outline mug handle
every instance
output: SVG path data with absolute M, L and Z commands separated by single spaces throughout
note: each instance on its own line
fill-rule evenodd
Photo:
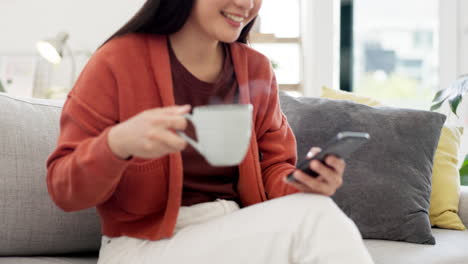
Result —
M 182 131 L 176 131 L 176 133 L 189 143 L 195 149 L 200 153 L 202 153 L 201 148 L 201 147 L 198 142 L 197 142 L 191 138 Z M 188 114 L 184 114 L 184 117 L 189 120 L 194 124 L 194 123 L 192 115 Z

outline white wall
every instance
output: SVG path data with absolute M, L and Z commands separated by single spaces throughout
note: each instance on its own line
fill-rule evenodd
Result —
M 9 93 L 19 96 L 50 97 L 52 92 L 54 97 L 64 98 L 68 90 L 73 86 L 73 82 L 86 64 L 91 54 L 112 34 L 128 21 L 143 4 L 144 0 L 0 0 L 0 79 Z M 54 37 L 61 31 L 66 31 L 69 35 L 68 45 L 72 49 L 76 63 L 72 63 L 71 57 L 65 50 L 64 58 L 59 65 L 53 65 L 40 58 L 36 50 L 36 41 Z M 77 66 L 74 72 L 72 65 Z
M 468 0 L 439 0 L 440 19 L 441 19 L 439 40 L 440 44 L 439 50 L 440 58 L 440 88 L 446 88 L 458 78 L 461 74 L 468 74 Z M 449 113 L 447 122 L 459 125 L 461 124 L 465 126 L 465 132 L 463 136 L 460 155 L 460 162 L 463 162 L 464 157 L 468 152 L 468 98 L 465 97 L 458 109 L 459 119 L 452 115 L 447 104 L 445 105 L 444 113 Z
M 458 64 L 459 66 L 459 74 L 468 74 L 468 0 L 460 0 L 459 25 L 458 31 L 459 33 L 459 51 L 460 53 L 458 58 L 459 60 Z M 459 107 L 461 112 L 460 114 L 462 121 L 465 126 L 464 138 L 462 142 L 461 150 L 464 155 L 468 155 L 468 95 L 466 95 L 462 103 Z
M 301 21 L 303 73 L 303 88 L 305 96 L 319 96 L 322 86 L 334 87 L 338 88 L 339 58 L 339 24 L 340 8 L 339 10 L 340 0 L 302 0 L 301 3 Z
M 456 79 L 459 73 L 458 58 L 459 49 L 458 36 L 459 21 L 458 17 L 459 9 L 459 5 L 458 0 L 453 1 L 439 0 L 439 13 L 440 17 L 439 30 L 439 78 L 440 87 L 446 87 Z
M 439 48 L 440 58 L 440 87 L 443 88 L 448 86 L 462 74 L 468 74 L 468 14 L 468 1 L 464 0 L 451 0 L 453 1 L 440 0 L 440 29 L 439 40 L 440 44 Z
M 468 14 L 468 0 L 455 0 L 449 1 L 443 0 L 439 0 L 441 25 L 440 23 L 440 45 L 439 49 L 440 57 L 440 88 L 446 88 L 452 83 L 461 75 L 468 74 Z M 468 101 L 466 98 L 458 110 L 462 112 L 461 116 L 465 125 L 468 126 Z
M 460 48 L 460 74 L 468 74 L 468 1 L 466 0 L 460 0 L 460 7 L 459 18 L 460 22 L 459 33 L 460 38 L 459 42 Z
M 69 43 L 73 50 L 86 50 L 93 51 L 108 37 L 127 21 L 139 8 L 143 4 L 144 0 L 33 0 L 0 0 L 0 54 L 35 54 L 35 44 L 38 40 L 54 36 L 60 31 L 67 31 L 70 35 Z

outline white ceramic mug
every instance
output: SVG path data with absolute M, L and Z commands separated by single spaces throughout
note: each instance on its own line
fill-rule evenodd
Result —
M 193 123 L 198 140 L 198 143 L 181 131 L 176 132 L 199 152 L 207 161 L 211 166 L 232 166 L 240 164 L 246 155 L 250 143 L 252 124 L 252 116 L 253 106 L 250 104 L 227 104 L 223 105 L 213 105 L 201 106 L 193 108 L 193 115 L 187 114 L 184 116 Z

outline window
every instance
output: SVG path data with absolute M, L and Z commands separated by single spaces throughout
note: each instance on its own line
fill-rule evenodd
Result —
M 343 1 L 341 18 L 348 24 L 342 23 L 342 62 L 351 61 L 346 67 L 341 66 L 342 73 L 341 77 L 342 87 L 346 87 L 358 94 L 374 97 L 389 105 L 429 110 L 432 97 L 439 88 L 439 55 L 438 51 L 439 11 L 438 0 L 414 0 L 410 1 L 400 0 L 389 1 L 381 0 L 353 0 L 355 1 Z M 345 55 L 352 57 L 343 57 Z
M 299 0 L 290 0 L 286 6 L 283 0 L 269 0 L 263 2 L 256 26 L 252 32 L 250 38 L 252 47 L 271 59 L 280 88 L 279 89 L 301 91 L 301 68 L 300 31 Z

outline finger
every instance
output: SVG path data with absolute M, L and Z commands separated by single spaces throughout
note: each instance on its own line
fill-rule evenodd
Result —
M 321 162 L 317 160 L 311 161 L 310 168 L 319 174 L 319 180 L 323 180 L 334 187 L 337 188 L 342 185 L 342 174 L 339 173 L 332 168 L 328 167 Z
M 175 130 L 185 130 L 188 124 L 188 122 L 186 118 L 182 116 L 171 116 L 170 118 L 169 116 L 169 121 L 167 127 Z
M 344 160 L 339 158 L 335 156 L 328 156 L 325 161 L 327 165 L 331 167 L 340 174 L 343 174 L 345 169 L 346 164 Z
M 320 152 L 321 152 L 321 148 L 317 147 L 312 147 L 307 154 L 306 156 L 309 160 L 311 158 Z
M 167 116 L 163 116 L 159 117 L 153 121 L 153 125 L 156 126 L 161 126 L 168 129 L 179 130 L 185 130 L 187 126 L 187 120 L 185 117 L 177 115 L 165 115 Z
M 328 156 L 325 161 L 326 165 L 327 166 L 333 170 L 334 170 L 335 174 L 336 175 L 331 175 L 332 178 L 326 176 L 328 175 L 324 175 L 324 177 L 327 181 L 331 181 L 337 185 L 337 187 L 340 187 L 343 183 L 343 176 L 345 168 L 345 164 L 346 165 L 344 160 L 335 156 Z
M 309 165 L 309 168 L 314 171 L 318 174 L 320 175 L 325 174 L 330 174 L 335 173 L 335 172 L 334 168 L 329 167 L 318 160 L 312 160 Z
M 314 178 L 306 174 L 301 171 L 297 170 L 293 175 L 296 180 L 307 188 L 307 192 L 319 193 L 322 194 L 329 196 L 333 194 L 335 189 L 328 183 L 324 182 L 317 178 Z
M 335 191 L 341 187 L 343 183 L 342 177 L 339 175 L 330 175 L 326 176 L 324 175 L 320 175 L 320 176 L 316 178 L 328 186 Z
M 191 107 L 189 104 L 184 104 L 186 105 L 179 105 L 162 108 L 164 112 L 169 113 L 178 114 L 182 113 L 186 113 L 186 112 L 190 111 Z
M 169 151 L 174 152 L 182 151 L 187 146 L 187 142 L 182 138 L 176 134 L 170 131 L 166 130 L 161 130 L 159 137 L 159 138 L 163 139 L 159 142 L 166 146 L 167 147 Z
M 164 107 L 156 108 L 149 110 L 148 111 L 152 114 L 177 114 L 182 115 L 187 113 L 190 111 L 191 107 L 190 105 L 186 104 L 187 105 L 178 106 L 180 105 L 174 106 Z
M 309 192 L 309 188 L 304 185 L 298 181 L 290 181 L 285 178 L 284 181 L 288 184 L 292 186 L 302 192 Z
M 309 175 L 299 170 L 297 170 L 293 173 L 293 177 L 299 182 L 307 186 L 312 187 L 319 184 L 318 180 L 316 177 L 312 177 Z

